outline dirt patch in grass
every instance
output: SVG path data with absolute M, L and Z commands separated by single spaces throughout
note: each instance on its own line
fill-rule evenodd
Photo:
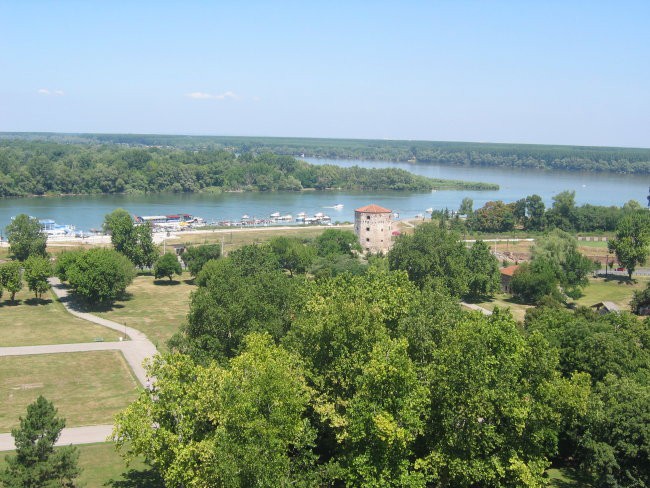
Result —
M 68 427 L 76 426 L 112 423 L 114 415 L 136 398 L 138 385 L 131 371 L 120 352 L 116 351 L 96 351 L 89 352 L 0 357 L 0 432 L 7 432 L 17 425 L 19 417 L 25 415 L 27 405 L 33 402 L 40 395 L 53 402 L 62 417 L 66 418 Z

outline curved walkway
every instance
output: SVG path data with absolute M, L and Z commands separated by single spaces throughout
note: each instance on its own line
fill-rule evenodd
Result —
M 69 313 L 82 319 L 126 334 L 131 340 L 118 342 L 104 342 L 8 347 L 0 347 L 0 356 L 8 356 L 63 353 L 110 350 L 120 350 L 131 368 L 138 381 L 145 387 L 149 387 L 150 382 L 143 365 L 146 359 L 153 357 L 158 351 L 152 342 L 140 331 L 78 309 L 68 295 L 68 291 L 58 278 L 49 278 L 50 283 L 54 292 Z M 95 425 L 89 426 L 64 428 L 56 445 L 81 444 L 104 442 L 112 431 L 112 425 Z M 14 449 L 14 441 L 10 433 L 0 433 L 0 452 Z

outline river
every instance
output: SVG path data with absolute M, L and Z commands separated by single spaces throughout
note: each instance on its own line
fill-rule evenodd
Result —
M 366 161 L 307 159 L 311 163 L 371 167 L 397 167 L 428 177 L 489 182 L 497 183 L 501 188 L 497 191 L 442 191 L 421 193 L 403 192 L 308 191 L 302 192 L 267 192 L 204 194 L 103 195 L 51 197 L 31 197 L 0 199 L 0 230 L 4 231 L 12 216 L 23 213 L 42 219 L 52 219 L 61 224 L 68 224 L 84 230 L 101 227 L 104 215 L 121 206 L 136 215 L 162 215 L 182 212 L 202 217 L 209 221 L 226 220 L 239 220 L 244 214 L 258 218 L 267 218 L 273 212 L 296 215 L 299 211 L 311 215 L 319 211 L 330 215 L 333 221 L 352 221 L 355 208 L 371 203 L 376 203 L 397 212 L 403 217 L 412 217 L 428 208 L 441 209 L 457 209 L 462 199 L 467 196 L 473 199 L 475 208 L 482 206 L 485 202 L 498 199 L 510 202 L 534 193 L 539 194 L 549 206 L 552 202 L 552 196 L 564 190 L 575 190 L 577 204 L 589 203 L 597 205 L 621 205 L 633 198 L 645 206 L 650 177 L 593 173 L 509 169 Z M 343 209 L 326 208 L 342 203 Z

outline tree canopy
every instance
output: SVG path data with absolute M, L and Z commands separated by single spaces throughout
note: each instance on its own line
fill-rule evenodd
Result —
M 25 214 L 20 214 L 13 219 L 6 229 L 7 239 L 10 245 L 9 250 L 11 255 L 16 259 L 20 261 L 25 261 L 31 256 L 44 257 L 47 255 L 46 250 L 46 242 L 47 238 L 42 229 L 41 225 L 38 220 Z

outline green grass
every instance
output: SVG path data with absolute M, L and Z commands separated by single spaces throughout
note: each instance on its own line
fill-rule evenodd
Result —
M 31 292 L 24 289 L 16 295 L 16 303 L 12 304 L 6 292 L 3 296 L 5 300 L 0 302 L 0 347 L 91 342 L 94 338 L 101 337 L 106 341 L 118 340 L 118 333 L 109 329 L 99 326 L 73 316 L 66 311 L 61 303 L 56 300 L 52 292 L 47 293 L 42 300 L 36 300 Z
M 590 306 L 603 301 L 610 301 L 615 303 L 623 310 L 629 310 L 629 303 L 632 297 L 634 291 L 641 290 L 645 287 L 648 282 L 648 277 L 638 278 L 631 282 L 617 275 L 614 279 L 596 278 L 590 278 L 590 284 L 583 290 L 584 296 L 577 300 L 576 303 L 583 306 Z
M 510 295 L 503 293 L 498 293 L 495 297 L 488 301 L 476 304 L 488 310 L 494 310 L 495 306 L 502 309 L 509 308 L 515 320 L 520 321 L 524 321 L 526 310 L 532 307 L 529 305 L 520 304 L 513 300 Z
M 99 443 L 78 446 L 79 452 L 79 459 L 78 466 L 83 470 L 77 479 L 78 485 L 88 488 L 113 487 L 118 488 L 152 488 L 161 486 L 152 480 L 147 466 L 139 459 L 132 461 L 128 467 L 115 449 L 115 445 L 111 443 Z M 16 453 L 11 451 L 0 454 L 0 471 L 6 467 L 5 455 L 12 455 Z
M 142 275 L 135 278 L 133 283 L 127 288 L 127 296 L 125 300 L 118 301 L 108 310 L 89 310 L 97 315 L 142 331 L 156 346 L 160 351 L 165 351 L 167 342 L 185 320 L 189 309 L 189 296 L 195 286 L 191 284 L 191 276 L 185 272 L 178 281 L 156 280 L 151 276 Z
M 573 470 L 569 468 L 551 468 L 546 471 L 549 481 L 549 486 L 557 488 L 589 488 L 591 485 L 579 479 L 578 474 Z
M 253 229 L 229 229 L 197 234 L 189 234 L 177 233 L 179 237 L 166 240 L 170 244 L 220 244 L 223 240 L 224 248 L 224 252 L 227 253 L 244 245 L 258 243 L 263 243 L 280 236 L 310 239 L 317 237 L 330 227 L 320 226 L 293 226 L 290 228 L 273 228 L 273 227 Z M 354 227 L 350 224 L 336 228 L 342 228 L 346 230 L 352 230 Z
M 577 242 L 579 247 L 599 248 L 603 249 L 607 249 L 608 245 L 608 243 L 607 242 L 599 241 L 582 241 L 582 240 Z
M 24 415 L 28 405 L 41 395 L 52 401 L 62 417 L 67 419 L 67 427 L 111 423 L 114 415 L 136 398 L 138 385 L 131 371 L 120 352 L 116 351 L 96 351 L 89 352 L 33 355 L 29 356 L 5 356 L 0 358 L 0 432 L 7 432 L 17 425 L 19 416 Z

